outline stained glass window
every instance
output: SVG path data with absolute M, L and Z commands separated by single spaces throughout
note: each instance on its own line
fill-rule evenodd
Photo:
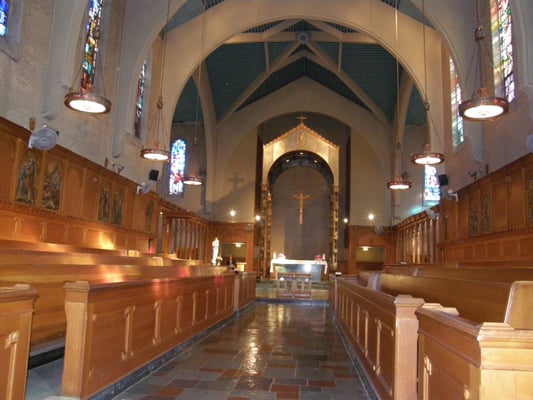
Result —
M 84 49 L 83 50 L 82 69 L 81 88 L 86 89 L 94 84 L 95 68 L 99 46 L 103 0 L 89 0 L 89 4 L 88 17 L 85 32 L 86 33 Z
M 430 206 L 435 204 L 440 201 L 440 187 L 438 181 L 437 170 L 435 167 L 428 165 L 424 165 L 424 184 L 423 205 Z
M 135 112 L 134 133 L 135 137 L 140 138 L 141 136 L 141 125 L 143 110 L 144 96 L 145 84 L 145 80 L 147 60 L 145 60 L 142 67 L 141 72 L 138 79 Z
M 510 0 L 493 0 L 491 8 L 491 27 L 493 52 L 494 72 L 495 88 L 503 88 L 507 99 L 510 103 L 515 97 L 515 78 L 513 70 L 512 26 Z
M 0 0 L 0 36 L 3 37 L 7 36 L 8 17 L 9 15 L 10 0 Z
M 462 97 L 461 90 L 458 77 L 453 60 L 450 56 L 449 60 L 450 76 L 450 80 L 451 88 L 450 86 L 451 102 L 451 112 L 452 134 L 452 139 L 454 148 L 464 142 L 463 120 L 459 113 L 459 106 L 461 102 Z
M 172 195 L 182 194 L 184 191 L 184 185 L 183 181 L 186 163 L 186 142 L 182 139 L 177 139 L 172 143 L 171 150 L 170 173 L 169 190 L 169 194 Z

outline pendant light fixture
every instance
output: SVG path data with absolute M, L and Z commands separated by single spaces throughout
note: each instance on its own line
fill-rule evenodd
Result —
M 202 89 L 202 75 L 203 61 L 201 61 L 198 69 L 197 92 L 197 98 L 195 116 L 193 142 L 188 155 L 186 163 L 186 172 L 183 181 L 184 185 L 197 186 L 203 185 L 204 181 L 203 177 L 204 173 L 200 166 L 200 156 L 198 142 L 198 131 L 200 123 L 199 119 L 200 99 L 200 92 Z M 201 30 L 200 41 L 200 57 L 203 57 L 203 50 L 205 23 L 205 5 L 204 0 L 202 0 Z
M 471 121 L 484 121 L 489 120 L 507 113 L 509 109 L 509 105 L 506 99 L 489 94 L 488 88 L 485 86 L 485 80 L 483 64 L 484 64 L 483 55 L 483 43 L 485 36 L 485 30 L 481 22 L 479 7 L 479 1 L 476 1 L 476 10 L 477 24 L 474 35 L 475 39 L 475 51 L 472 64 L 475 64 L 474 60 L 477 58 L 478 69 L 481 87 L 475 91 L 471 98 L 462 102 L 459 106 L 459 113 L 465 119 Z
M 418 165 L 436 165 L 442 163 L 444 160 L 444 154 L 437 152 L 432 152 L 429 144 L 424 144 L 422 152 L 412 154 L 411 158 L 411 162 Z M 425 6 L 424 0 L 422 0 L 423 32 L 423 39 L 424 71 L 424 103 L 423 103 L 426 114 L 426 119 L 428 126 L 428 130 L 431 123 L 430 105 L 427 96 L 428 91 L 427 78 L 427 63 L 426 40 L 426 29 Z
M 99 67 L 100 40 L 101 38 L 100 31 L 101 17 L 101 4 L 97 3 L 98 7 L 95 17 L 91 20 L 83 42 L 82 51 L 83 53 L 88 46 L 87 40 L 91 43 L 93 53 L 92 56 L 93 63 L 81 62 L 79 72 L 76 76 L 75 80 L 80 80 L 80 86 L 79 90 L 73 90 L 74 83 L 69 91 L 64 98 L 64 104 L 69 108 L 73 110 L 86 113 L 97 114 L 108 113 L 111 108 L 111 102 L 105 96 L 105 91 L 103 83 L 103 68 Z M 102 94 L 99 94 L 96 85 L 96 78 L 100 77 L 98 71 L 102 72 L 101 83 L 102 81 Z M 87 77 L 83 80 L 81 76 Z
M 411 162 L 418 165 L 434 165 L 442 163 L 444 160 L 444 155 L 441 153 L 431 151 L 429 144 L 425 144 L 422 152 L 418 153 L 412 154 L 411 158 Z
M 162 56 L 161 63 L 160 94 L 158 99 L 155 119 L 154 123 L 155 129 L 154 136 L 155 134 L 154 147 L 148 148 L 142 148 L 140 152 L 140 156 L 145 159 L 153 161 L 169 161 L 170 157 L 170 151 L 160 147 L 160 136 L 163 141 L 166 140 L 166 136 L 164 128 L 163 105 L 164 107 L 163 98 L 163 82 L 167 41 L 166 38 L 166 31 L 169 19 L 170 0 L 167 0 L 167 8 L 166 23 L 161 33 L 162 41 Z
M 410 189 L 412 185 L 410 180 L 408 179 L 408 175 L 405 171 L 402 175 L 399 175 L 394 179 L 387 182 L 387 188 L 391 190 L 403 190 Z M 399 126 L 401 119 L 399 115 L 400 113 L 400 83 L 399 85 L 400 78 L 398 57 L 396 57 L 396 125 L 396 132 L 404 128 Z M 398 42 L 398 1 L 396 1 L 395 10 L 395 31 L 396 49 L 398 50 L 399 47 Z M 394 158 L 395 170 L 398 171 L 401 163 L 401 155 L 396 154 Z M 399 141 L 396 145 L 396 152 L 400 152 L 401 148 L 401 144 Z
M 398 176 L 393 180 L 387 182 L 387 188 L 391 190 L 403 190 L 410 189 L 412 185 L 411 181 L 408 178 L 407 173 L 404 172 L 402 175 Z

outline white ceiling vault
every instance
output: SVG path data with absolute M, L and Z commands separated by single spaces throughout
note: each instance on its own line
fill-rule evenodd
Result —
M 304 77 L 312 80 L 370 113 L 387 128 L 392 129 L 398 110 L 397 99 L 404 98 L 406 103 L 400 111 L 407 125 L 424 125 L 427 117 L 423 105 L 425 89 L 433 110 L 442 110 L 440 63 L 441 39 L 431 27 L 418 21 L 425 20 L 417 7 L 407 0 L 321 0 L 266 1 L 228 0 L 171 0 L 171 19 L 166 21 L 166 0 L 157 1 L 158 12 L 147 8 L 143 19 L 129 7 L 142 7 L 140 0 L 127 3 L 125 36 L 128 42 L 123 46 L 121 59 L 131 59 L 120 69 L 119 92 L 134 92 L 132 82 L 158 33 L 164 26 L 167 46 L 163 80 L 163 94 L 166 108 L 174 110 L 166 122 L 189 122 L 203 119 L 207 126 L 216 127 L 225 122 L 236 112 Z M 126 117 L 117 123 L 115 132 L 127 132 L 132 108 L 129 104 L 117 104 L 118 112 Z M 149 18 L 154 20 L 150 29 L 153 39 L 139 34 L 139 24 L 146 25 Z M 442 125 L 441 116 L 432 116 L 437 132 Z M 401 79 L 411 81 L 412 85 L 400 85 Z M 410 92 L 401 94 L 398 90 L 405 86 Z M 207 142 L 213 132 L 206 131 Z M 427 46 L 423 52 L 423 35 Z M 432 79 L 424 81 L 425 74 Z M 128 99 L 135 96 L 120 97 Z

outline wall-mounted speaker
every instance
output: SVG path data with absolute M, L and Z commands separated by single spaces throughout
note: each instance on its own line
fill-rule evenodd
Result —
M 448 178 L 446 174 L 441 174 L 443 175 L 438 175 L 438 178 L 439 186 L 445 186 L 449 184 Z
M 159 171 L 157 170 L 150 170 L 149 175 L 149 180 L 156 181 L 157 181 L 159 173 Z

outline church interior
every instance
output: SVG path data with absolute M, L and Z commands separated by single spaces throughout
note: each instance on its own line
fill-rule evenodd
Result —
M 533 2 L 517 0 L 0 0 L 0 204 L 0 399 L 152 399 L 175 398 L 260 399 L 533 399 L 533 32 Z

